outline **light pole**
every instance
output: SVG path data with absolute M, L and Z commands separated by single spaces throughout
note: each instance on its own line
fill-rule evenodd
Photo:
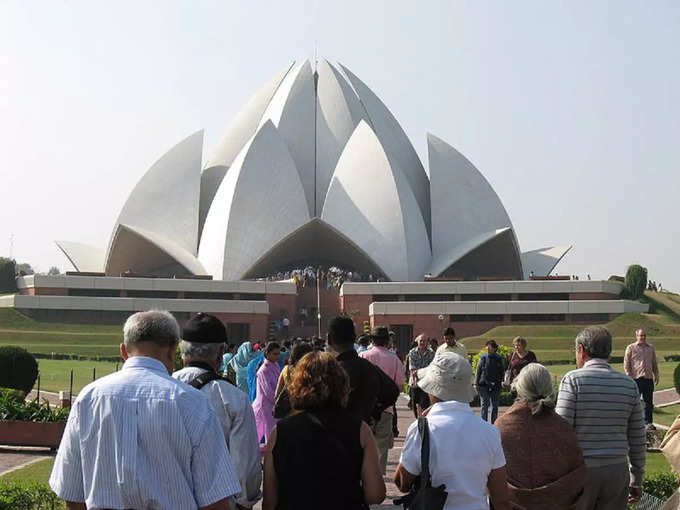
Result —
M 320 297 L 320 273 L 318 267 L 316 272 L 317 300 L 317 318 L 318 334 L 318 338 L 321 338 L 321 320 Z

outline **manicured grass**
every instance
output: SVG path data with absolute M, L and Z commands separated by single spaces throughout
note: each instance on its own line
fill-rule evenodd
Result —
M 671 426 L 676 417 L 680 414 L 680 404 L 654 409 L 654 422 L 662 425 Z
M 0 309 L 0 329 L 17 329 L 31 331 L 70 332 L 99 333 L 116 334 L 120 334 L 122 325 L 104 325 L 82 324 L 67 324 L 47 322 L 39 322 L 25 315 L 14 309 L 6 308 Z
M 30 481 L 32 482 L 47 483 L 54 463 L 54 457 L 41 460 L 23 468 L 8 473 L 0 477 L 0 481 L 7 482 Z
M 673 387 L 673 372 L 678 363 L 679 362 L 663 362 L 659 364 L 660 380 L 659 385 L 655 387 L 655 390 L 659 390 L 668 389 Z M 570 365 L 549 365 L 547 367 L 550 372 L 559 382 L 568 371 L 576 369 L 575 363 Z M 616 364 L 612 364 L 612 367 L 623 373 L 623 366 L 620 362 Z
M 646 459 L 645 471 L 645 475 L 650 475 L 658 473 L 667 473 L 672 471 L 672 470 L 668 462 L 661 452 L 647 452 Z
M 90 361 L 64 360 L 56 360 L 38 359 L 39 366 L 41 390 L 56 392 L 69 389 L 70 381 L 70 373 L 72 369 L 74 373 L 74 384 L 73 389 L 74 393 L 78 393 L 84 386 L 92 382 L 93 376 L 93 369 L 97 370 L 94 375 L 98 378 L 114 372 L 117 364 L 112 362 Z M 119 369 L 122 363 L 118 364 Z

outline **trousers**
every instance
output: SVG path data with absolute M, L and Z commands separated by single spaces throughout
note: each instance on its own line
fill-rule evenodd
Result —
M 489 405 L 491 405 L 491 423 L 495 422 L 498 414 L 498 410 L 500 391 L 501 390 L 500 385 L 497 386 L 491 391 L 488 386 L 484 385 L 477 386 L 481 402 L 481 417 L 484 421 L 488 421 L 488 415 Z
M 629 484 L 630 476 L 627 462 L 610 465 L 593 467 L 587 467 L 586 484 L 585 484 L 583 500 L 580 510 L 626 510 L 629 492 Z
M 641 395 L 645 403 L 645 423 L 649 424 L 653 422 L 653 401 L 654 383 L 652 379 L 644 378 L 636 378 L 635 381 L 637 385 Z
M 388 453 L 394 444 L 394 440 L 392 423 L 393 415 L 387 412 L 383 412 L 381 415 L 380 420 L 374 425 L 373 430 L 379 455 L 380 464 L 383 475 L 386 473 L 386 469 Z

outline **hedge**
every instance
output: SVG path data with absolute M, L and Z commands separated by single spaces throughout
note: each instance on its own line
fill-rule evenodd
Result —
M 0 387 L 11 388 L 20 390 L 26 393 L 30 392 L 34 385 L 38 375 L 38 365 L 35 357 L 23 348 L 15 346 L 0 346 Z
M 647 493 L 664 501 L 670 497 L 673 494 L 680 484 L 677 475 L 673 473 L 656 473 L 644 477 L 642 489 L 644 493 Z
M 0 510 L 61 510 L 65 508 L 64 503 L 55 495 L 47 484 L 32 482 L 4 482 L 0 481 Z

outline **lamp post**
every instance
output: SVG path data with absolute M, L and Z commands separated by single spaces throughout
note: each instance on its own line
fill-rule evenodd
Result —
M 321 338 L 321 320 L 320 297 L 320 273 L 318 267 L 316 271 L 317 301 L 317 319 L 318 333 L 318 337 Z

